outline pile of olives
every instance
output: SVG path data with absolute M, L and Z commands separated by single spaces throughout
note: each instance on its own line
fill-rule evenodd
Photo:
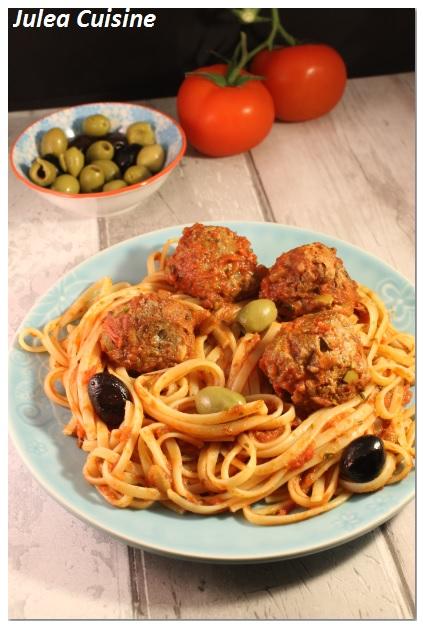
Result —
M 136 122 L 129 125 L 125 134 L 118 131 L 111 132 L 111 121 L 103 114 L 96 114 L 83 119 L 83 133 L 71 139 L 67 138 L 63 130 L 59 128 L 52 128 L 43 135 L 40 146 L 40 156 L 33 161 L 29 171 L 29 177 L 37 185 L 64 193 L 71 194 L 114 191 L 144 181 L 162 169 L 165 161 L 165 152 L 163 147 L 157 143 L 154 131 L 148 122 Z

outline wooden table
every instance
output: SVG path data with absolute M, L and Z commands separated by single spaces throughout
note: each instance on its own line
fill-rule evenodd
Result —
M 275 124 L 268 138 L 252 152 L 225 159 L 209 159 L 189 151 L 177 170 L 145 207 L 117 218 L 95 220 L 70 217 L 45 204 L 10 175 L 10 336 L 36 299 L 63 274 L 95 252 L 134 235 L 167 226 L 204 220 L 230 219 L 272 221 L 322 231 L 349 241 L 386 261 L 414 281 L 414 185 L 414 74 L 350 80 L 343 100 L 329 116 L 303 124 Z M 10 497 L 10 617 L 16 619 L 45 618 L 115 619 L 208 618 L 264 619 L 363 618 L 412 618 L 415 614 L 415 571 L 414 504 L 408 504 L 393 520 L 355 541 L 319 554 L 285 562 L 244 566 L 199 564 L 161 557 L 126 546 L 67 513 L 33 480 L 11 445 L 9 461 Z M 9 131 L 12 139 L 44 111 L 11 113 Z M 156 107 L 174 115 L 174 98 L 151 102 Z

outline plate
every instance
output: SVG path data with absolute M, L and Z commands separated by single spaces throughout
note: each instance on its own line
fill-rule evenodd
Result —
M 282 526 L 261 527 L 250 524 L 240 515 L 226 514 L 204 517 L 192 514 L 179 515 L 160 507 L 140 511 L 120 510 L 105 503 L 95 489 L 84 480 L 82 470 L 86 455 L 77 448 L 75 440 L 62 434 L 62 428 L 68 418 L 68 411 L 52 403 L 45 397 L 42 384 L 47 368 L 46 355 L 31 354 L 21 350 L 15 342 L 10 355 L 9 382 L 10 433 L 21 457 L 35 478 L 56 500 L 78 517 L 130 545 L 160 554 L 201 561 L 250 563 L 284 559 L 313 553 L 342 544 L 364 534 L 390 518 L 413 498 L 415 483 L 414 472 L 398 484 L 389 486 L 374 494 L 353 497 L 336 509 L 301 522 Z M 280 253 L 302 244 L 317 241 L 336 247 L 350 275 L 358 281 L 377 291 L 391 311 L 395 325 L 402 330 L 414 333 L 414 289 L 407 280 L 384 262 L 347 243 L 319 233 L 271 223 L 214 221 L 212 225 L 225 225 L 249 239 L 261 263 L 270 266 Z M 176 226 L 141 235 L 113 246 L 88 259 L 62 278 L 32 309 L 22 325 L 39 327 L 62 312 L 87 286 L 102 276 L 109 275 L 115 281 L 139 282 L 145 274 L 147 254 L 161 247 L 166 239 L 180 235 L 183 226 Z

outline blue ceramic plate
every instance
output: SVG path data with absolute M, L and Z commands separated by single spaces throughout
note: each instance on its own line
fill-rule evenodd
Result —
M 246 522 L 241 515 L 228 514 L 215 516 L 179 515 L 159 507 L 141 511 L 121 510 L 109 506 L 83 478 L 82 471 L 85 454 L 78 449 L 74 439 L 62 435 L 62 428 L 67 420 L 68 411 L 47 401 L 42 386 L 47 363 L 46 356 L 26 353 L 15 344 L 10 354 L 10 431 L 20 455 L 34 476 L 49 493 L 75 515 L 127 543 L 157 553 L 191 559 L 219 562 L 256 562 L 282 559 L 309 554 L 339 545 L 362 535 L 390 518 L 413 498 L 415 481 L 414 473 L 398 484 L 389 486 L 374 494 L 354 497 L 339 507 L 309 520 L 284 526 L 258 527 Z M 377 291 L 391 310 L 396 325 L 402 330 L 414 333 L 414 290 L 407 280 L 385 263 L 347 243 L 315 232 L 269 223 L 237 222 L 212 222 L 216 224 L 226 225 L 250 240 L 259 259 L 264 265 L 271 265 L 279 254 L 298 245 L 318 240 L 337 249 L 352 277 Z M 23 325 L 39 327 L 63 311 L 88 285 L 104 275 L 110 275 L 114 281 L 138 282 L 145 275 L 145 265 L 148 254 L 160 247 L 166 239 L 180 235 L 182 225 L 142 235 L 116 245 L 92 257 L 67 274 L 34 306 Z

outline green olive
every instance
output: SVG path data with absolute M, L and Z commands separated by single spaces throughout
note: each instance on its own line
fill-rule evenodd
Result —
M 84 154 L 76 147 L 71 147 L 59 156 L 60 165 L 63 171 L 68 173 L 76 178 L 79 174 L 84 166 L 85 160 Z
M 117 164 L 110 160 L 104 160 L 96 160 L 92 162 L 92 164 L 101 168 L 103 172 L 105 179 L 106 183 L 118 178 L 120 178 L 120 170 Z
M 42 156 L 49 154 L 59 156 L 66 151 L 68 144 L 68 140 L 63 130 L 59 128 L 52 128 L 44 134 L 41 140 L 41 145 L 40 147 Z
M 125 171 L 124 176 L 125 181 L 128 185 L 132 185 L 143 181 L 149 178 L 151 175 L 150 171 L 144 166 L 135 165 L 130 167 Z
M 103 187 L 103 192 L 108 192 L 118 190 L 123 188 L 127 186 L 126 182 L 124 180 L 120 179 L 116 179 L 106 183 Z
M 95 165 L 90 164 L 90 165 L 84 167 L 81 172 L 79 178 L 81 190 L 84 193 L 101 191 L 105 181 L 104 174 L 101 168 Z
M 68 174 L 64 174 L 57 177 L 52 186 L 52 189 L 63 193 L 72 194 L 78 194 L 80 190 L 80 184 L 77 178 Z
M 359 377 L 358 373 L 353 369 L 349 369 L 345 374 L 343 378 L 343 381 L 348 384 L 352 384 L 358 381 Z
M 329 306 L 333 303 L 334 297 L 330 294 L 323 294 L 319 295 L 316 295 L 314 298 L 318 303 Z
M 137 164 L 140 166 L 144 166 L 148 168 L 152 173 L 157 173 L 162 169 L 165 159 L 165 153 L 163 147 L 159 144 L 154 144 L 152 145 L 144 146 L 139 152 L 137 158 Z
M 148 145 L 152 145 L 156 143 L 155 133 L 150 124 L 146 122 L 137 122 L 130 125 L 127 129 L 126 133 L 127 139 L 129 144 L 139 144 L 143 146 Z
M 195 397 L 195 406 L 198 413 L 203 414 L 214 413 L 227 410 L 236 405 L 245 404 L 246 400 L 241 394 L 224 387 L 214 386 L 209 386 L 200 390 Z
M 40 158 L 36 158 L 32 164 L 29 171 L 29 177 L 34 183 L 43 187 L 49 186 L 53 183 L 56 178 L 58 170 L 55 165 L 48 161 Z
M 86 155 L 89 162 L 92 162 L 96 160 L 112 160 L 114 153 L 114 147 L 109 141 L 105 140 L 100 140 L 95 142 L 88 147 Z
M 90 136 L 99 137 L 106 135 L 110 130 L 111 124 L 109 119 L 105 116 L 100 114 L 96 114 L 87 117 L 83 122 L 83 133 L 84 133 Z
M 261 332 L 268 328 L 272 322 L 276 321 L 277 315 L 277 309 L 275 304 L 272 300 L 266 299 L 258 299 L 250 302 L 242 308 L 238 314 L 237 319 L 246 332 Z

